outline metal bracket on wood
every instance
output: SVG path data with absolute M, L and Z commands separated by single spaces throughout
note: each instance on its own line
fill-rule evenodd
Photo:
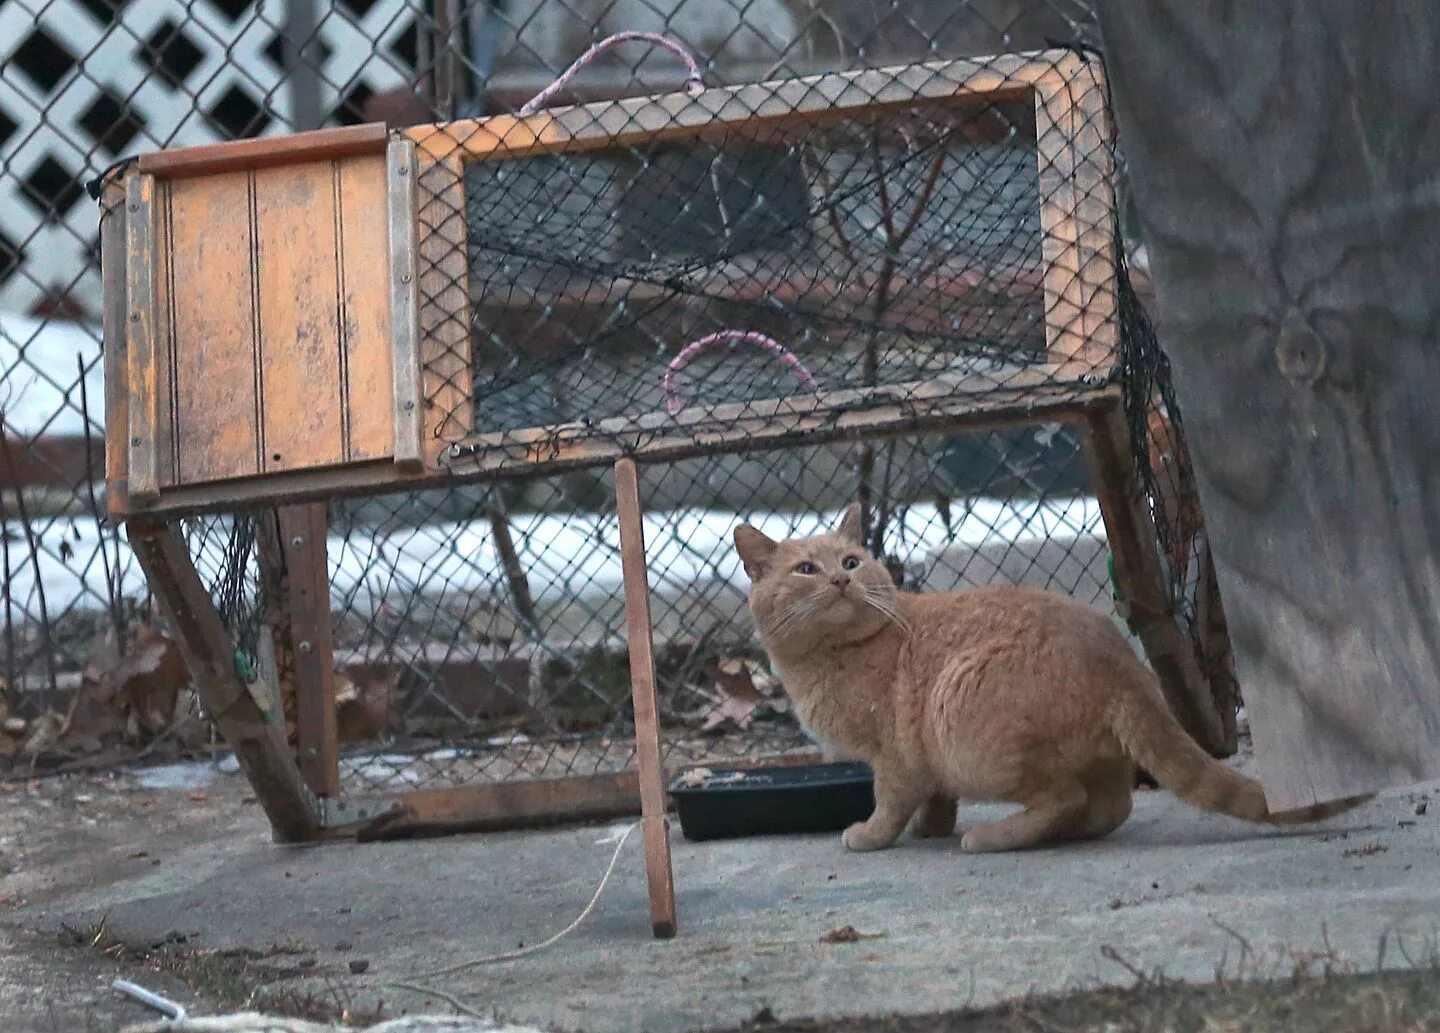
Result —
M 356 824 L 378 818 L 398 810 L 399 806 L 396 801 L 388 800 L 353 802 L 340 798 L 319 797 L 317 800 L 322 828 L 329 830 Z

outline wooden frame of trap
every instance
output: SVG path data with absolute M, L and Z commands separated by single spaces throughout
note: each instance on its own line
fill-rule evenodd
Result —
M 1151 516 L 1136 486 L 1116 370 L 1119 354 L 1113 189 L 1103 77 L 1098 65 L 1067 50 L 842 73 L 392 131 L 373 125 L 147 154 L 105 186 L 102 233 L 108 494 L 190 666 L 202 703 L 237 756 L 281 842 L 374 833 L 377 826 L 490 828 L 540 819 L 593 818 L 642 810 L 653 931 L 664 937 L 676 929 L 637 464 L 772 444 L 1062 421 L 1082 428 L 1127 613 L 1178 715 L 1203 744 L 1218 753 L 1233 749 L 1233 709 L 1217 704 L 1166 593 Z M 1046 360 L 980 392 L 955 376 L 864 392 L 836 391 L 734 407 L 627 417 L 598 437 L 589 423 L 533 428 L 521 448 L 491 448 L 473 431 L 464 177 L 466 163 L 596 149 L 942 103 L 981 104 L 1033 101 L 1040 166 Z M 340 796 L 325 538 L 325 499 L 613 463 L 620 525 L 636 741 L 636 771 L 615 775 L 415 791 L 384 805 L 348 805 Z M 274 510 L 263 522 L 259 551 L 285 609 L 257 673 L 237 671 L 234 647 L 177 530 L 183 515 L 259 507 Z M 286 732 L 286 700 L 293 700 L 294 746 Z

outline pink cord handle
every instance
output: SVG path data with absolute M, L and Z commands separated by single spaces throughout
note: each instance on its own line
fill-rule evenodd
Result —
M 791 369 L 802 386 L 812 392 L 819 391 L 817 382 L 802 361 L 792 352 L 771 338 L 761 333 L 752 331 L 722 330 L 696 340 L 687 345 L 668 363 L 662 382 L 667 412 L 674 416 L 685 407 L 675 390 L 675 375 L 699 353 L 715 344 L 730 341 L 753 344 L 772 354 L 781 363 Z
M 689 73 L 685 83 L 685 91 L 693 96 L 701 92 L 704 88 L 701 70 L 694 55 L 680 43 L 657 33 L 641 31 L 622 31 L 595 43 L 578 58 L 553 82 L 521 107 L 518 111 L 519 116 L 531 115 L 547 105 L 549 100 L 563 89 L 575 75 L 600 54 L 620 43 L 634 41 L 648 42 L 673 52 L 685 61 Z

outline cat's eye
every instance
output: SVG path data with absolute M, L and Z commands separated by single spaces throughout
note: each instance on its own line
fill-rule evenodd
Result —
M 852 555 L 844 558 L 842 562 L 842 569 L 849 571 L 858 568 L 861 564 L 860 558 Z
M 813 575 L 817 573 L 817 567 L 809 561 L 798 563 L 794 569 L 795 573 L 803 575 Z

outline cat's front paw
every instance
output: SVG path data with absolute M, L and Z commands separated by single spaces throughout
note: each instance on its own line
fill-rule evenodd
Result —
M 876 832 L 865 822 L 852 825 L 843 832 L 842 841 L 847 849 L 854 852 L 866 852 L 884 849 L 890 847 L 895 841 L 895 837 Z

